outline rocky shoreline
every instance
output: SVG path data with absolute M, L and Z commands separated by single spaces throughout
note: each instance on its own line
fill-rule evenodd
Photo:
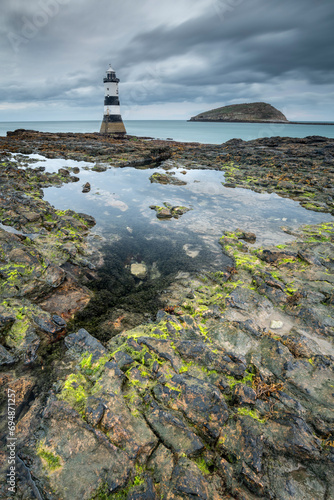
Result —
M 87 285 L 95 280 L 103 257 L 89 242 L 89 230 L 95 223 L 91 215 L 57 210 L 43 200 L 43 187 L 78 181 L 77 173 L 61 168 L 56 175 L 37 170 L 25 155 L 35 153 L 51 158 L 68 158 L 123 167 L 152 168 L 164 162 L 171 168 L 182 165 L 183 169 L 204 168 L 225 171 L 225 186 L 249 188 L 261 192 L 272 192 L 297 200 L 304 208 L 334 214 L 334 140 L 316 137 L 302 139 L 272 138 L 246 142 L 236 139 L 220 146 L 133 138 L 113 139 L 94 134 L 46 134 L 20 130 L 0 140 L 1 161 L 0 230 L 0 321 L 1 437 L 1 476 L 8 474 L 7 392 L 15 393 L 16 425 L 16 491 L 12 496 L 5 481 L 0 485 L 0 498 L 34 499 L 218 499 L 328 499 L 334 497 L 333 465 L 334 459 L 333 411 L 334 323 L 333 298 L 334 224 L 328 223 L 285 231 L 296 237 L 290 244 L 262 248 L 254 247 L 255 236 L 240 229 L 222 234 L 220 243 L 230 265 L 216 273 L 179 274 L 161 296 L 162 307 L 154 319 L 114 334 L 102 342 L 75 324 L 75 314 L 83 310 L 93 296 Z M 151 207 L 168 218 L 182 215 L 187 208 L 164 205 Z M 162 181 L 172 177 L 167 171 Z

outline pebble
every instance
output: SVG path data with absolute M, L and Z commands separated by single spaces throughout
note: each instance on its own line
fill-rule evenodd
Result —
M 272 322 L 271 320 L 270 328 L 273 329 L 281 329 L 283 327 L 283 323 L 282 321 L 274 320 Z

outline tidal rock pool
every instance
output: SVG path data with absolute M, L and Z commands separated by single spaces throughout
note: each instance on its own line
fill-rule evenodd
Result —
M 38 155 L 29 155 L 34 161 L 32 168 L 42 168 L 51 173 L 65 168 L 77 177 L 77 181 L 57 187 L 51 187 L 44 190 L 44 198 L 58 209 L 70 209 L 92 215 L 97 221 L 90 238 L 91 244 L 102 252 L 104 264 L 98 269 L 98 278 L 93 280 L 94 298 L 86 310 L 76 319 L 96 335 L 103 323 L 109 332 L 111 326 L 123 313 L 125 307 L 134 316 L 128 326 L 143 320 L 143 314 L 152 319 L 161 305 L 157 298 L 179 273 L 202 273 L 219 271 L 231 265 L 231 260 L 222 252 L 219 240 L 224 231 L 240 228 L 244 231 L 257 233 L 254 246 L 285 243 L 294 239 L 280 228 L 284 226 L 294 228 L 304 224 L 312 224 L 332 220 L 330 215 L 306 210 L 295 201 L 272 194 L 257 193 L 246 189 L 232 189 L 224 187 L 224 175 L 222 171 L 198 169 L 194 170 L 177 167 L 167 160 L 158 168 L 116 168 L 106 164 L 96 164 L 59 159 L 47 159 Z M 170 211 L 174 207 L 181 210 Z

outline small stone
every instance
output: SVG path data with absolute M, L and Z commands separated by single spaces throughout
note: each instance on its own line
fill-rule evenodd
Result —
M 57 315 L 53 315 L 52 317 L 52 321 L 58 325 L 59 326 L 65 327 L 66 325 L 66 321 L 61 317 Z
M 15 414 L 17 418 L 24 407 L 28 404 L 32 391 L 34 387 L 35 383 L 34 379 L 27 376 L 22 376 L 9 384 L 11 392 L 15 393 Z
M 79 212 L 77 215 L 82 219 L 83 219 L 85 225 L 89 227 L 93 227 L 96 223 L 96 220 L 90 215 L 88 215 L 84 213 Z
M 92 169 L 92 171 L 99 172 L 103 172 L 107 170 L 107 166 L 103 164 L 96 164 Z
M 89 192 L 91 188 L 91 186 L 89 182 L 86 182 L 83 186 L 82 192 L 85 193 Z
M 169 208 L 163 208 L 157 212 L 157 218 L 162 219 L 172 218 L 172 214 Z
M 197 456 L 203 451 L 204 447 L 203 443 L 194 432 L 192 432 L 186 424 L 172 413 L 164 410 L 153 403 L 151 410 L 146 415 L 147 420 L 154 431 L 155 435 L 159 436 L 161 442 L 175 453 L 184 453 L 189 456 Z
M 105 405 L 103 403 L 99 398 L 95 398 L 94 396 L 90 396 L 87 401 L 87 405 L 85 411 L 85 416 L 86 418 L 88 423 L 93 426 L 97 426 L 101 420 L 105 409 Z
M 265 488 L 264 484 L 258 476 L 248 467 L 244 464 L 243 465 L 241 471 L 241 473 L 242 481 L 251 492 L 259 496 L 263 497 L 265 493 Z
M 241 384 L 236 384 L 233 389 L 233 399 L 236 404 L 243 405 L 251 405 L 255 404 L 256 399 L 256 394 L 254 390 L 250 387 L 244 384 L 239 383 Z
M 223 458 L 221 458 L 218 467 L 219 474 L 222 476 L 227 487 L 229 487 L 232 485 L 233 477 L 233 469 L 231 465 L 228 461 Z
M 39 213 L 31 211 L 25 211 L 21 210 L 20 212 L 23 217 L 29 222 L 35 222 L 39 220 L 41 216 Z
M 238 239 L 241 239 L 247 242 L 251 243 L 255 243 L 256 239 L 256 237 L 255 233 L 250 232 L 246 232 L 240 229 L 237 229 L 236 231 L 236 235 Z
M 172 207 L 172 213 L 173 217 L 177 218 L 182 215 L 191 210 L 190 208 L 182 206 L 174 206 L 176 207 Z
M 187 183 L 173 176 L 174 173 L 163 174 L 158 172 L 154 172 L 150 177 L 149 180 L 153 183 L 167 184 L 180 185 L 186 185 Z
M 271 329 L 279 329 L 283 327 L 283 322 L 281 321 L 276 320 L 272 320 L 270 326 Z
M 70 176 L 70 174 L 68 170 L 63 168 L 59 168 L 61 169 L 58 169 L 58 174 L 62 176 L 66 177 Z
M 37 324 L 42 331 L 53 336 L 57 334 L 59 332 L 64 329 L 64 325 L 60 325 L 48 317 L 36 316 L 33 317 L 35 323 Z

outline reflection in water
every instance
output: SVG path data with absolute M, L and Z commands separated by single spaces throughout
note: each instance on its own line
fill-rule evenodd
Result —
M 105 341 L 118 331 L 113 329 L 128 313 L 131 317 L 126 327 L 130 328 L 148 318 L 153 319 L 156 312 L 161 306 L 159 297 L 178 273 L 191 273 L 222 270 L 232 262 L 222 252 L 218 241 L 224 231 L 238 228 L 256 233 L 257 239 L 256 245 L 285 243 L 293 238 L 280 229 L 281 225 L 293 227 L 332 220 L 332 216 L 308 211 L 295 202 L 274 194 L 261 194 L 243 189 L 230 189 L 223 186 L 224 174 L 218 171 L 202 170 L 174 170 L 175 176 L 187 182 L 185 186 L 163 185 L 149 182 L 152 170 L 112 167 L 103 172 L 90 171 L 92 166 L 84 162 L 76 162 L 69 160 L 48 160 L 41 163 L 48 171 L 80 166 L 79 182 L 67 184 L 59 188 L 52 187 L 44 190 L 46 199 L 57 208 L 63 210 L 68 208 L 94 216 L 97 222 L 93 230 L 104 254 L 104 264 L 92 286 L 96 293 L 90 304 L 76 319 L 76 325 L 86 326 L 91 333 Z M 162 206 L 164 202 L 192 209 L 177 219 L 159 220 L 150 205 Z M 82 193 L 82 187 L 88 181 L 92 187 L 89 193 Z M 164 169 L 154 169 L 162 173 Z
M 185 175 L 180 173 L 185 169 L 174 169 L 176 177 L 188 182 L 186 186 L 162 185 L 150 182 L 151 170 L 128 168 L 110 168 L 104 172 L 93 172 L 82 168 L 89 164 L 68 160 L 48 160 L 40 164 L 50 169 L 49 162 L 58 162 L 53 168 L 80 165 L 80 182 L 65 185 L 60 188 L 49 188 L 45 190 L 45 198 L 52 204 L 61 209 L 69 208 L 93 215 L 97 221 L 96 231 L 105 236 L 122 233 L 126 227 L 139 231 L 146 236 L 163 235 L 172 240 L 180 236 L 184 244 L 188 244 L 188 239 L 196 235 L 198 244 L 218 249 L 217 242 L 224 230 L 233 230 L 239 227 L 245 230 L 255 232 L 257 236 L 257 244 L 279 244 L 292 239 L 280 229 L 281 225 L 296 227 L 302 224 L 309 224 L 332 220 L 331 215 L 308 211 L 292 200 L 268 193 L 260 194 L 250 190 L 225 188 L 222 184 L 224 177 L 223 172 L 206 170 L 187 170 Z M 157 220 L 155 212 L 149 209 L 150 205 L 162 205 L 165 201 L 173 205 L 186 206 L 193 209 L 178 219 L 167 220 Z M 89 193 L 82 193 L 82 184 L 90 181 L 91 189 Z M 153 171 L 164 172 L 162 168 Z

